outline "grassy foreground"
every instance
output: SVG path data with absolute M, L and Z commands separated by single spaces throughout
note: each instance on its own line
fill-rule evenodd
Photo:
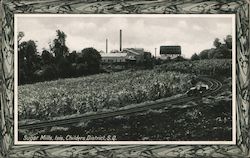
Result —
M 177 105 L 173 108 L 169 108 L 170 106 L 163 107 L 158 109 L 127 115 L 85 121 L 67 126 L 58 126 L 46 128 L 43 130 L 19 130 L 19 140 L 23 140 L 25 135 L 34 135 L 39 137 L 46 134 L 53 137 L 60 136 L 66 139 L 68 135 L 84 137 L 91 136 L 115 136 L 116 140 L 125 141 L 133 141 L 137 140 L 152 141 L 222 141 L 228 141 L 232 140 L 232 105 L 231 78 L 223 79 L 223 89 L 219 94 L 212 96 L 206 96 L 201 98 L 201 100 L 191 101 Z

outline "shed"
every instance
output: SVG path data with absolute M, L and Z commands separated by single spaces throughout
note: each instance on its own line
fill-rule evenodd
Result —
M 162 59 L 173 59 L 181 55 L 181 46 L 175 45 L 177 46 L 160 46 L 160 54 Z

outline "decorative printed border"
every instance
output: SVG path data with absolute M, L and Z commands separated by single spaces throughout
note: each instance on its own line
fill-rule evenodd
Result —
M 250 33 L 249 29 L 250 23 L 250 4 L 248 0 L 217 0 L 213 1 L 205 0 L 197 0 L 193 1 L 185 0 L 167 1 L 169 0 L 122 1 L 96 1 L 92 0 L 86 1 L 76 0 L 72 1 L 68 0 L 63 1 L 55 0 L 23 0 L 19 1 L 9 0 L 5 0 L 2 6 L 2 28 L 3 32 L 2 37 L 2 49 L 0 57 L 1 66 L 0 69 L 2 75 L 0 77 L 1 84 L 0 88 L 1 120 L 1 147 L 0 151 L 3 157 L 95 157 L 187 157 L 250 157 L 249 122 L 249 94 L 250 86 L 249 81 L 250 75 L 249 52 Z M 151 14 L 149 13 L 159 14 L 236 14 L 236 41 L 237 45 L 236 50 L 236 80 L 237 94 L 236 98 L 237 106 L 237 112 L 236 116 L 237 124 L 237 145 L 143 145 L 119 145 L 97 146 L 57 145 L 14 145 L 14 123 L 13 119 L 14 83 L 14 13 L 61 13 L 74 14 L 78 13 L 87 14 L 113 14 L 117 13 L 122 14 Z

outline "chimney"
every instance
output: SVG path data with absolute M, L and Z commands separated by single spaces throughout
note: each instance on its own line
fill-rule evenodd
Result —
M 120 51 L 122 51 L 122 30 L 120 30 Z
M 108 53 L 108 39 L 106 39 L 106 53 Z

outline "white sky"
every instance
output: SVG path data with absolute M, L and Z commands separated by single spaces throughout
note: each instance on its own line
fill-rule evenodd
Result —
M 43 48 L 49 49 L 49 42 L 52 42 L 56 35 L 56 30 L 59 29 L 67 34 L 66 44 L 69 48 L 70 52 L 74 50 L 79 51 L 87 47 L 94 47 L 99 51 L 101 50 L 105 52 L 105 41 L 107 37 L 109 41 L 109 51 L 114 49 L 119 50 L 119 30 L 123 29 L 123 48 L 143 48 L 148 51 L 150 51 L 154 56 L 155 48 L 157 48 L 157 57 L 159 54 L 159 47 L 162 45 L 180 45 L 182 48 L 182 54 L 186 57 L 191 57 L 192 54 L 197 53 L 205 49 L 213 47 L 213 42 L 216 37 L 222 40 L 228 35 L 232 35 L 232 17 L 209 17 L 205 16 L 197 17 L 158 17 L 153 16 L 147 17 L 138 17 L 141 15 L 130 17 L 125 17 L 68 17 L 70 16 L 64 17 L 17 17 L 17 31 L 23 31 L 25 35 L 22 41 L 29 40 L 31 39 L 37 41 L 38 51 L 42 51 Z

